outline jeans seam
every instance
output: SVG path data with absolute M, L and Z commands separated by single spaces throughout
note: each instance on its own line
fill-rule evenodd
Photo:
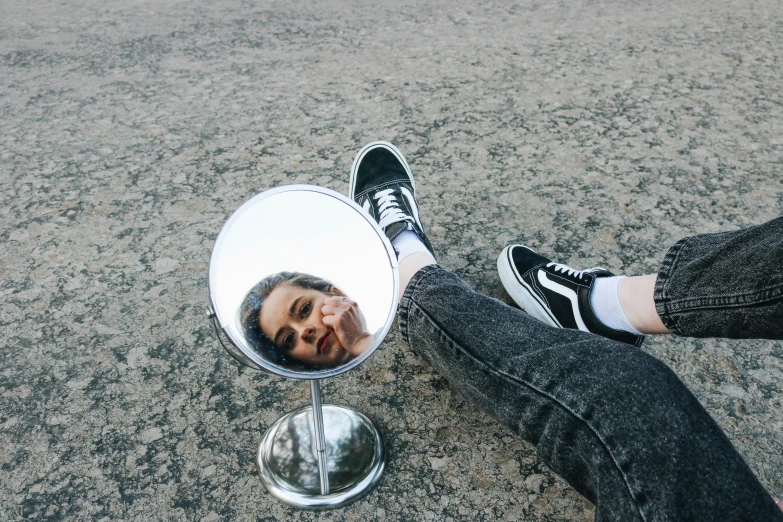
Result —
M 446 337 L 451 344 L 457 347 L 464 354 L 476 362 L 484 369 L 500 375 L 512 382 L 519 384 L 550 400 L 556 405 L 584 424 L 597 439 L 608 454 L 614 466 L 621 476 L 630 496 L 631 500 L 639 513 L 643 521 L 647 520 L 636 501 L 636 498 L 628 481 L 626 475 L 621 468 L 611 450 L 595 428 L 587 421 L 573 411 L 555 397 L 539 389 L 534 385 L 514 377 L 486 363 L 453 339 L 422 307 L 417 305 L 416 308 L 442 335 Z M 592 342 L 589 340 L 583 340 L 571 344 L 578 344 Z M 409 308 L 406 313 L 409 315 L 413 310 Z M 413 298 L 410 303 L 414 304 Z

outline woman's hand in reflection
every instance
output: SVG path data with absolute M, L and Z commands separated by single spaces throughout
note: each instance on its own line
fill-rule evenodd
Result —
M 349 354 L 357 356 L 363 353 L 372 343 L 372 335 L 367 331 L 365 320 L 356 302 L 346 297 L 340 296 L 326 298 L 322 309 L 323 323 L 334 331 L 340 343 Z

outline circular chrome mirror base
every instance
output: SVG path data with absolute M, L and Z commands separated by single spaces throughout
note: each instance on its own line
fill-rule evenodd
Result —
M 257 461 L 262 482 L 271 494 L 286 504 L 305 509 L 321 510 L 339 508 L 358 500 L 377 483 L 383 472 L 385 461 L 385 450 L 381 434 L 371 420 L 355 410 L 331 404 L 323 404 L 323 414 L 326 456 L 330 492 L 322 495 L 319 473 L 312 405 L 300 408 L 278 419 L 266 432 L 259 446 Z

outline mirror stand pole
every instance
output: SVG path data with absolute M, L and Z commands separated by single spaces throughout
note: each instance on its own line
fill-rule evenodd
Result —
M 327 463 L 323 416 L 320 387 L 320 380 L 314 378 L 311 382 L 311 389 L 313 408 L 313 421 L 315 437 L 315 443 L 319 473 L 321 494 L 325 495 L 329 494 L 329 488 L 328 467 Z

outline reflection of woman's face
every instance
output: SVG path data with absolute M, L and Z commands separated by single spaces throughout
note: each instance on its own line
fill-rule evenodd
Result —
M 325 299 L 332 295 L 316 290 L 302 288 L 284 283 L 273 290 L 264 301 L 259 316 L 259 323 L 263 332 L 282 352 L 295 359 L 308 364 L 330 367 L 338 366 L 351 358 L 339 341 L 334 331 L 323 323 L 322 307 Z

